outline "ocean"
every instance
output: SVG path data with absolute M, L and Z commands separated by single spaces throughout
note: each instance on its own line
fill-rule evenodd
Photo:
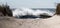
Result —
M 41 14 L 45 15 L 45 14 L 49 16 L 53 16 L 55 13 L 56 9 L 54 8 L 19 8 L 21 9 L 16 9 L 12 10 L 13 14 L 14 17 L 19 18 L 38 18 L 42 16 L 40 16 Z

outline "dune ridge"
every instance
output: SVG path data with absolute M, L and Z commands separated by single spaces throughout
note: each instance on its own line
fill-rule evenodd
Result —
M 60 16 L 55 15 L 55 16 L 52 17 L 47 19 L 18 19 L 11 17 L 0 17 L 0 28 L 60 28 Z

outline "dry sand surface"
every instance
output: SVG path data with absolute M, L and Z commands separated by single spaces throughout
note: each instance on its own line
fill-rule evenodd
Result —
M 47 19 L 18 19 L 11 17 L 0 17 L 0 28 L 60 28 L 60 16 L 55 15 L 55 16 L 52 17 Z

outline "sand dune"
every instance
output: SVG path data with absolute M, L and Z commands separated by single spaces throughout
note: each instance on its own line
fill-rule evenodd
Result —
M 18 19 L 11 17 L 0 17 L 0 28 L 60 28 L 60 16 L 55 15 L 55 16 L 52 17 L 47 19 Z

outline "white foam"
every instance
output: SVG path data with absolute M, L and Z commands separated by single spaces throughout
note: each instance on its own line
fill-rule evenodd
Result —
M 29 8 L 21 8 L 19 9 L 15 9 L 17 10 L 13 11 L 13 16 L 20 15 L 20 16 L 24 15 L 28 15 L 26 14 L 31 15 L 33 15 L 38 16 L 43 13 L 46 13 L 52 16 L 54 14 L 48 11 L 44 11 L 38 10 L 35 11 Z

